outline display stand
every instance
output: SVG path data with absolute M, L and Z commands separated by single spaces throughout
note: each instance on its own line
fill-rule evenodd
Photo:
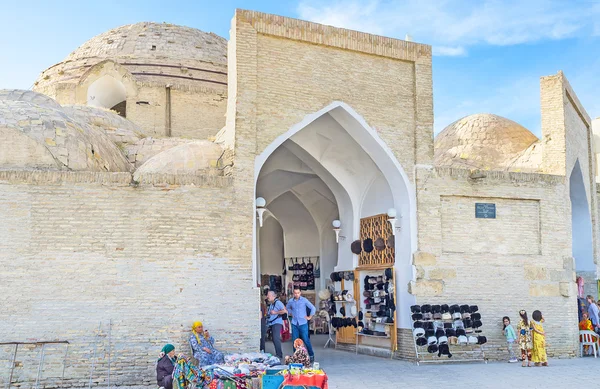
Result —
M 419 365 L 422 363 L 445 363 L 468 362 L 477 362 L 481 361 L 487 364 L 487 360 L 485 356 L 485 352 L 482 344 L 448 344 L 450 352 L 453 356 L 449 358 L 445 355 L 438 356 L 438 352 L 432 353 L 428 352 L 428 345 L 419 346 L 416 341 L 417 337 L 413 336 L 413 343 L 415 348 L 416 364 Z M 435 320 L 431 319 L 423 319 L 419 320 L 413 320 L 413 330 L 414 328 L 414 323 L 418 321 L 425 323 L 441 322 L 442 323 L 454 323 L 454 319 L 439 319 Z M 467 335 L 472 336 L 483 336 L 483 331 L 479 332 L 467 332 Z M 408 313 L 412 316 L 412 312 Z
M 364 281 L 366 277 L 377 277 L 381 279 L 385 288 L 380 291 L 377 287 L 375 291 L 385 292 L 386 297 L 379 298 L 369 309 L 367 305 L 361 298 L 359 310 L 363 312 L 363 318 L 364 328 L 373 333 L 356 332 L 356 353 L 358 354 L 360 346 L 389 349 L 390 353 L 390 358 L 392 358 L 397 350 L 397 312 L 395 308 L 396 297 L 395 288 L 395 268 L 384 265 L 371 265 L 359 267 L 355 272 L 355 279 Z M 386 298 L 391 299 L 394 309 L 388 308 L 392 311 L 392 316 L 383 316 L 377 317 L 377 313 L 380 312 L 380 307 L 385 307 Z M 365 289 L 364 283 L 360 283 L 357 291 L 359 296 L 363 296 Z M 385 278 L 385 269 L 391 269 L 392 278 Z M 392 319 L 390 323 L 388 317 Z
M 344 344 L 354 344 L 356 341 L 356 332 L 354 326 L 348 327 L 341 327 L 336 330 L 336 340 L 335 345 L 336 349 L 339 343 Z M 340 283 L 340 290 L 335 290 L 340 291 L 347 290 L 354 294 L 354 282 L 342 279 L 339 283 Z M 350 306 L 357 304 L 355 300 L 349 302 L 344 300 L 345 301 L 335 301 L 336 307 L 336 311 L 339 312 L 340 307 L 344 307 L 347 314 L 350 310 Z M 346 317 L 350 317 L 348 314 Z

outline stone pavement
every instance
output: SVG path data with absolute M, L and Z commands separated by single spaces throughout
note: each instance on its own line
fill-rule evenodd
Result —
M 539 367 L 523 368 L 520 363 L 489 362 L 487 365 L 482 362 L 446 364 L 422 364 L 418 366 L 412 362 L 393 360 L 363 355 L 323 347 L 327 336 L 312 336 L 316 359 L 329 376 L 329 389 L 363 389 L 370 388 L 385 389 L 408 388 L 415 389 L 452 387 L 453 388 L 525 388 L 529 389 L 568 388 L 576 386 L 597 387 L 594 383 L 600 368 L 600 358 L 596 359 L 592 357 L 550 360 L 550 367 Z M 285 356 L 291 354 L 291 342 L 285 342 L 283 350 Z M 121 389 L 156 389 L 156 387 L 121 387 Z M 272 342 L 267 342 L 267 352 L 274 352 Z

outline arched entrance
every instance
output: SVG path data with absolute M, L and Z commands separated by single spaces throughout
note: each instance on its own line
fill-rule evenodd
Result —
M 284 240 L 284 256 L 288 258 L 319 255 L 321 263 L 321 279 L 317 280 L 316 292 L 325 286 L 325 280 L 333 270 L 341 271 L 355 269 L 359 258 L 350 251 L 351 241 L 359 238 L 361 217 L 384 213 L 390 208 L 395 208 L 401 217 L 396 225 L 395 256 L 397 304 L 398 312 L 406 312 L 409 306 L 414 303 L 414 297 L 408 293 L 407 286 L 414 276 L 411 260 L 416 241 L 416 223 L 415 192 L 405 173 L 391 151 L 372 128 L 351 107 L 341 102 L 336 102 L 309 116 L 280 136 L 255 159 L 255 184 L 256 196 L 266 199 L 266 207 L 281 224 Z M 254 269 L 258 279 L 261 268 L 271 267 L 263 262 L 267 252 L 273 252 L 260 237 L 261 229 L 256 222 L 253 253 Z M 341 221 L 340 239 L 337 244 L 331 222 L 336 219 Z M 409 328 L 410 323 L 406 315 L 399 315 L 398 328 Z
M 87 94 L 87 105 L 97 107 L 107 108 L 115 111 L 121 116 L 126 117 L 126 89 L 122 82 L 109 75 L 104 75 L 95 81 L 88 87 Z

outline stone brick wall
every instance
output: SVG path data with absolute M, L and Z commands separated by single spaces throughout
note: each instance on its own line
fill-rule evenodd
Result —
M 154 365 L 163 343 L 171 342 L 181 351 L 188 353 L 189 326 L 193 320 L 202 320 L 215 336 L 220 349 L 232 351 L 257 350 L 259 334 L 258 306 L 246 302 L 259 300 L 258 292 L 252 285 L 251 261 L 234 250 L 237 227 L 232 219 L 234 199 L 230 179 L 219 177 L 187 179 L 195 185 L 180 185 L 177 177 L 150 185 L 132 186 L 129 173 L 3 172 L 0 176 L 0 294 L 1 303 L 0 324 L 1 341 L 68 340 L 70 344 L 63 387 L 87 385 L 92 363 L 96 362 L 92 381 L 104 383 L 107 377 L 109 348 L 111 356 L 111 383 L 119 385 L 153 384 L 155 378 Z M 35 380 L 40 347 L 19 348 L 14 380 L 20 381 Z M 62 372 L 64 346 L 56 346 L 46 351 L 47 366 L 44 370 L 42 387 L 56 387 Z M 12 348 L 4 347 L 0 349 L 0 377 L 7 377 Z M 110 343 L 108 322 L 112 319 Z M 95 338 L 101 321 L 101 336 Z
M 419 304 L 448 303 L 478 304 L 482 315 L 483 329 L 489 343 L 485 347 L 487 356 L 494 359 L 506 358 L 506 353 L 501 328 L 501 320 L 504 315 L 510 316 L 514 324 L 518 323 L 518 310 L 525 309 L 530 313 L 539 308 L 545 317 L 548 336 L 548 354 L 555 357 L 574 356 L 577 348 L 577 310 L 573 263 L 571 255 L 569 221 L 568 190 L 563 177 L 556 176 L 518 173 L 482 172 L 485 178 L 471 179 L 469 171 L 444 168 L 427 169 L 418 168 L 417 175 L 419 250 L 413 255 L 417 281 L 410 285 L 411 292 L 415 294 Z M 475 219 L 475 202 L 492 202 L 496 204 L 497 219 Z M 405 315 L 409 312 L 398 312 Z

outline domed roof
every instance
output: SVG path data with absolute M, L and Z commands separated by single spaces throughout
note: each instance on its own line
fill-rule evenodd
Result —
M 492 114 L 474 114 L 458 120 L 448 126 L 436 136 L 434 144 L 434 161 L 435 165 L 478 169 L 503 169 L 521 153 L 539 139 L 525 128 L 514 121 Z
M 142 22 L 112 29 L 90 39 L 70 54 L 66 59 L 67 61 L 92 57 L 108 59 L 117 59 L 126 57 L 135 58 L 169 58 L 190 59 L 223 64 L 227 64 L 227 40 L 213 33 L 206 33 L 197 29 L 165 23 Z
M 35 105 L 56 109 L 61 109 L 61 105 L 50 97 L 40 93 L 28 90 L 10 89 L 0 89 L 0 100 L 20 101 L 29 102 Z
M 28 101 L 10 100 L 0 100 L 0 135 L 3 140 L 0 144 L 0 168 L 46 169 L 53 170 L 100 171 L 129 171 L 131 166 L 117 146 L 112 142 L 104 132 L 89 124 L 69 117 L 60 107 L 56 109 L 34 104 Z
M 104 108 L 80 105 L 65 105 L 62 110 L 73 118 L 79 121 L 87 123 L 105 132 L 112 141 L 118 145 L 125 147 L 135 143 L 146 137 L 145 133 L 134 123 L 119 115 L 115 112 Z
M 134 177 L 135 181 L 140 181 L 141 176 L 145 174 L 199 174 L 203 173 L 210 168 L 212 163 L 216 163 L 224 151 L 220 146 L 212 142 L 204 140 L 199 140 L 177 146 L 164 151 L 152 157 L 136 170 Z

